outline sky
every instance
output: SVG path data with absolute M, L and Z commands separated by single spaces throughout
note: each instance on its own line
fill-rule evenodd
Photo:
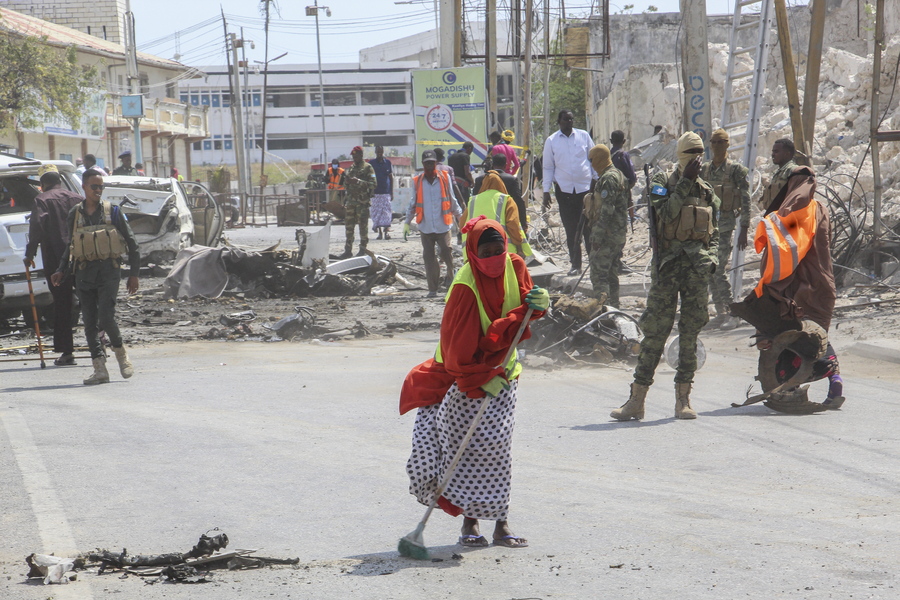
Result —
M 222 0 L 220 4 L 201 0 L 132 0 L 131 5 L 135 18 L 138 49 L 165 58 L 176 58 L 189 66 L 224 65 L 224 32 L 220 15 L 224 11 L 229 31 L 241 35 L 240 26 L 244 27 L 243 38 L 254 41 L 255 49 L 247 48 L 249 61 L 265 61 L 263 22 L 259 0 Z M 433 0 L 408 0 L 399 4 L 391 0 L 320 0 L 320 7 L 328 6 L 332 15 L 328 17 L 324 8 L 320 9 L 319 21 L 323 63 L 358 62 L 360 49 L 435 28 Z M 276 62 L 282 64 L 314 64 L 317 59 L 314 17 L 306 17 L 307 0 L 295 1 L 276 0 L 270 28 L 269 60 L 288 52 Z M 679 0 L 617 0 L 610 5 L 610 13 L 622 12 L 629 3 L 635 6 L 629 12 L 640 13 L 652 4 L 661 12 L 678 12 Z M 569 16 L 590 14 L 591 0 L 568 0 L 565 4 Z M 734 0 L 706 0 L 709 14 L 732 13 Z M 559 0 L 550 0 L 551 11 L 558 10 Z M 498 7 L 508 6 L 508 0 L 498 0 Z M 799 0 L 789 0 L 788 4 L 796 4 Z

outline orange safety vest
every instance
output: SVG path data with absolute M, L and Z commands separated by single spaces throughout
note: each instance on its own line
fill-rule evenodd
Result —
M 436 175 L 441 187 L 441 211 L 444 222 L 447 226 L 452 225 L 451 200 L 449 174 L 440 170 L 436 170 Z M 423 194 L 423 187 L 422 181 L 424 177 L 424 173 L 414 176 L 414 182 L 416 193 L 416 222 L 421 223 L 424 217 Z
M 754 291 L 757 297 L 762 297 L 764 284 L 780 281 L 791 275 L 812 246 L 817 228 L 816 212 L 818 204 L 813 198 L 806 207 L 791 212 L 783 217 L 774 212 L 762 219 L 757 227 L 754 240 L 755 248 L 758 253 L 765 252 L 760 280 Z
M 345 189 L 340 184 L 341 177 L 344 173 L 344 169 L 339 167 L 335 172 L 332 167 L 328 167 L 327 178 L 329 181 L 327 187 L 328 189 L 341 190 Z

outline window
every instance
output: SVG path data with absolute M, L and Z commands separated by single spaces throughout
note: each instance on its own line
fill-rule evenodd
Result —
M 227 92 L 222 94 L 222 107 L 225 108 L 229 108 L 231 105 L 231 92 Z
M 225 140 L 224 141 L 224 149 L 227 150 L 233 150 L 233 142 L 231 139 L 227 139 Z
M 193 143 L 192 148 L 193 150 L 200 151 L 202 148 L 202 142 L 198 141 Z
M 203 143 L 203 150 L 211 150 L 212 148 L 212 141 L 210 140 L 204 140 Z
M 24 154 L 26 158 L 34 158 L 34 152 L 25 152 L 25 154 Z
M 177 92 L 175 83 L 166 83 L 166 98 L 177 98 L 176 94 Z
M 512 102 L 514 94 L 513 89 L 513 75 L 499 75 L 497 78 L 497 86 L 498 102 Z
M 180 101 L 183 103 L 187 104 L 189 101 L 189 95 L 187 94 L 181 94 L 180 97 Z
M 354 106 L 357 104 L 356 97 L 356 93 L 351 91 L 346 92 L 325 92 L 325 106 Z
M 302 107 L 306 107 L 306 93 L 298 90 L 280 91 L 276 90 L 267 97 L 267 106 L 274 108 L 281 108 Z
M 311 99 L 310 106 L 313 107 L 317 107 L 321 106 L 320 95 L 318 92 L 313 92 L 311 95 Z
M 217 92 L 216 92 L 211 95 L 211 106 L 214 107 L 220 107 L 221 103 L 221 95 Z
M 381 105 L 406 104 L 406 93 L 402 90 L 382 90 L 378 91 L 361 91 L 361 101 L 362 105 Z
M 71 154 L 65 154 L 61 153 L 59 156 L 60 161 L 61 160 L 67 160 L 65 161 L 73 162 L 73 155 Z
M 268 140 L 268 150 L 285 150 L 308 149 L 308 140 L 304 138 L 270 138 Z
M 221 150 L 223 146 L 223 142 L 220 140 L 214 140 L 213 144 L 213 148 L 216 150 Z
M 253 94 L 252 95 L 252 106 L 257 107 L 261 106 L 261 94 L 259 93 L 255 93 Z
M 149 95 L 150 91 L 149 82 L 149 77 L 147 73 L 139 73 L 140 91 L 141 95 Z
M 200 104 L 199 95 L 195 93 L 190 95 L 190 104 L 193 106 L 199 106 Z
M 205 93 L 201 95 L 200 100 L 201 106 L 209 106 L 210 104 L 210 95 L 207 93 Z
M 514 127 L 514 112 L 513 108 L 498 108 L 497 129 L 501 130 Z

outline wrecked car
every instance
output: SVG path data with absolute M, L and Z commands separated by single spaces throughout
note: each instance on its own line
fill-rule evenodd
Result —
M 179 251 L 192 245 L 215 246 L 221 237 L 225 222 L 223 210 L 203 185 L 192 182 L 181 182 L 173 178 L 164 178 L 125 176 L 109 176 L 104 178 L 105 187 L 103 199 L 120 206 L 127 217 L 140 247 L 142 264 L 172 262 Z
M 37 173 L 40 166 L 46 162 L 57 165 L 63 187 L 81 195 L 80 181 L 75 173 L 75 166 L 66 161 L 42 161 L 0 152 L 0 282 L 4 291 L 0 302 L 0 320 L 17 319 L 21 314 L 29 325 L 32 320 L 31 306 L 23 261 L 28 238 L 30 216 L 34 206 L 34 199 L 40 192 L 40 185 Z M 39 317 L 45 318 L 52 300 L 42 261 L 42 253 L 38 252 L 34 259 L 35 267 L 30 271 Z M 55 270 L 58 265 L 50 265 L 46 267 Z

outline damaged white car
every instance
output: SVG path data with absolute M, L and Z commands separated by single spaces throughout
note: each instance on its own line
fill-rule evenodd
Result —
M 192 245 L 216 246 L 221 237 L 225 222 L 223 210 L 203 185 L 192 182 L 181 182 L 173 178 L 164 178 L 121 176 L 109 176 L 104 178 L 106 188 L 103 193 L 103 199 L 120 206 L 127 216 L 140 248 L 142 264 L 172 262 L 179 251 Z

